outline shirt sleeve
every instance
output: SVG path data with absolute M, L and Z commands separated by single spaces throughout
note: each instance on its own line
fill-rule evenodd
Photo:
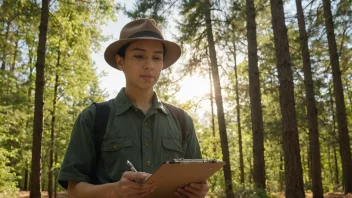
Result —
M 186 138 L 187 142 L 188 142 L 187 147 L 185 154 L 185 159 L 202 159 L 199 142 L 196 134 L 193 121 L 189 114 L 185 113 L 186 119 L 186 128 L 188 137 Z
M 60 172 L 58 178 L 58 182 L 63 188 L 67 189 L 69 180 L 74 181 L 91 183 L 91 174 L 93 169 L 96 165 L 96 149 L 95 151 L 96 138 L 93 131 L 94 126 L 95 109 L 94 105 L 91 105 L 81 112 L 76 121 L 73 128 L 71 135 L 69 144 L 61 166 Z

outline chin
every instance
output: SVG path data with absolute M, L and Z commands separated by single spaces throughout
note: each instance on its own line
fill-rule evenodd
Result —
M 141 85 L 137 87 L 142 90 L 146 90 L 153 89 L 154 85 L 155 84 L 151 85 L 153 84 L 149 85 Z

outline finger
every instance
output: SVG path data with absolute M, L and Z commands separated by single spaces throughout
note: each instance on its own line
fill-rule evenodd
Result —
M 197 189 L 189 186 L 185 186 L 184 188 L 185 190 L 190 192 L 196 195 L 201 195 L 202 192 L 201 189 Z
M 188 185 L 191 187 L 199 190 L 200 190 L 204 188 L 204 184 L 194 183 L 192 183 Z
M 122 177 L 123 177 L 129 180 L 144 180 L 150 176 L 150 174 L 143 172 L 137 172 L 127 171 L 123 173 Z
M 182 188 L 178 188 L 177 191 L 183 195 L 185 195 L 185 196 L 190 198 L 197 197 L 196 195 L 191 192 L 187 191 L 186 190 Z
M 176 191 L 174 194 L 181 198 L 187 197 L 185 196 L 180 193 Z
M 154 191 L 154 188 L 146 192 L 138 194 L 139 197 L 144 197 L 148 195 Z
M 156 186 L 156 184 L 154 183 L 146 184 L 138 183 L 134 181 L 129 180 L 125 178 L 122 178 L 120 181 L 121 185 L 125 187 L 136 189 L 142 189 L 155 188 Z
M 128 195 L 126 194 L 131 195 L 138 195 L 151 192 L 154 188 L 130 188 L 129 186 L 125 186 L 124 189 L 125 194 Z

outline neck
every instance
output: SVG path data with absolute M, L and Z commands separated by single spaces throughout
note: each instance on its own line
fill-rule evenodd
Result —
M 126 96 L 138 107 L 144 107 L 148 106 L 150 107 L 152 103 L 154 93 L 153 89 L 138 89 L 131 87 L 126 86 L 125 91 Z

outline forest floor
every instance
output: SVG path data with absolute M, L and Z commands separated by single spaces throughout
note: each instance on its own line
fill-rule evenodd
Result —
M 324 193 L 324 198 L 352 198 L 352 194 L 350 193 L 346 195 L 345 195 L 341 192 L 330 192 L 325 194 Z M 278 198 L 285 198 L 285 197 L 284 193 L 275 193 L 274 196 L 276 196 Z M 313 198 L 313 197 L 312 193 L 306 193 L 306 198 Z
M 29 198 L 30 192 L 31 191 L 20 191 L 18 195 L 18 198 Z M 66 198 L 68 197 L 66 192 L 61 192 L 57 194 L 57 198 Z M 42 198 L 48 198 L 48 194 L 47 191 L 42 191 Z
M 352 194 L 345 195 L 344 196 L 342 192 L 329 192 L 324 195 L 324 198 L 352 198 Z M 29 198 L 29 191 L 20 191 L 19 194 L 18 198 Z M 59 192 L 57 198 L 67 198 L 67 193 L 65 192 Z M 274 195 L 278 197 L 279 198 L 285 198 L 284 193 L 279 193 Z M 48 198 L 48 195 L 46 191 L 43 191 L 42 194 L 42 198 Z M 312 198 L 312 193 L 306 193 L 306 198 Z

